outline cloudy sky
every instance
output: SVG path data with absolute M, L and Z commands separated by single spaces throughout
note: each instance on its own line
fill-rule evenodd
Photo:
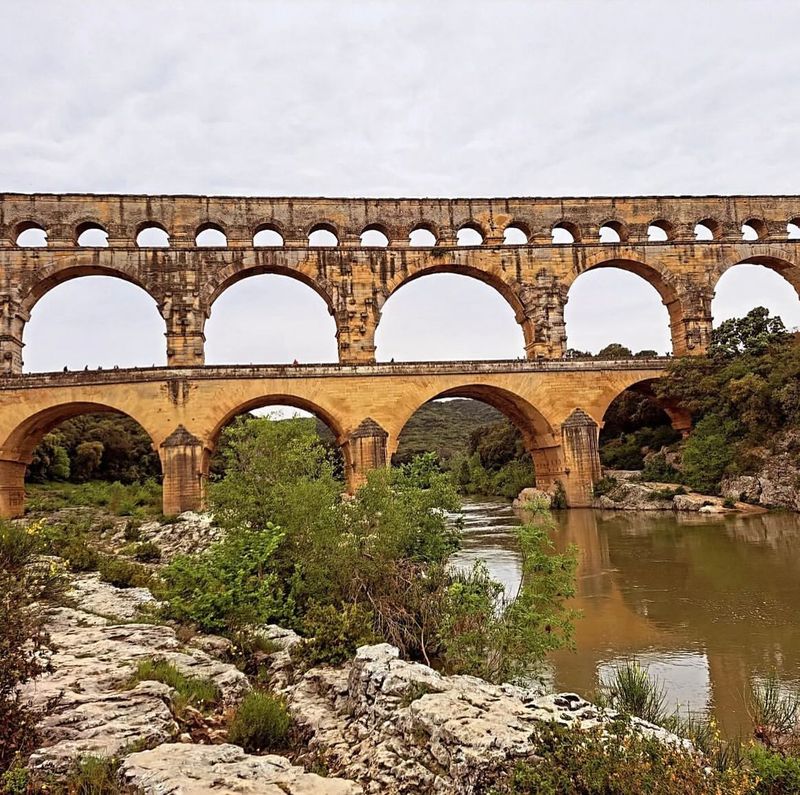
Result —
M 576 2 L 401 0 L 172 1 L 168 0 L 30 0 L 5 3 L 0 37 L 4 68 L 0 73 L 0 190 L 343 196 L 462 196 L 800 192 L 800 5 L 794 1 Z M 60 286 L 38 303 L 26 333 L 26 369 L 164 363 L 163 328 L 151 301 L 129 284 L 89 276 Z M 507 305 L 486 286 L 463 277 L 441 275 L 420 280 L 399 291 L 387 305 L 378 339 L 380 359 L 513 357 L 521 354 L 522 336 Z M 317 361 L 335 358 L 332 320 L 312 291 L 285 278 L 264 276 L 241 282 L 218 301 L 207 328 L 209 362 Z M 668 349 L 667 314 L 654 290 L 633 275 L 606 271 L 583 275 L 571 291 L 567 315 L 570 346 L 594 350 L 615 339 L 635 348 Z M 741 266 L 725 276 L 716 296 L 714 311 L 720 319 L 764 302 L 793 326 L 800 325 L 800 303 L 790 286 L 765 269 Z

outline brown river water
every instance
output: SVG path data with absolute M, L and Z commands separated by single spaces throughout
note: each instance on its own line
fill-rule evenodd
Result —
M 578 509 L 556 512 L 557 528 L 552 535 L 557 550 L 572 544 L 578 547 L 577 595 L 572 604 L 583 614 L 576 624 L 575 651 L 560 651 L 550 658 L 553 689 L 589 695 L 616 663 L 635 658 L 662 681 L 670 706 L 683 712 L 711 712 L 726 735 L 750 732 L 745 698 L 748 682 L 775 672 L 789 687 L 800 688 L 800 515 L 780 513 L 713 517 L 667 512 L 608 512 Z M 521 522 L 507 501 L 466 502 L 463 508 L 464 544 L 452 561 L 461 566 L 483 557 L 492 573 L 512 593 L 520 581 L 520 560 L 513 527 Z

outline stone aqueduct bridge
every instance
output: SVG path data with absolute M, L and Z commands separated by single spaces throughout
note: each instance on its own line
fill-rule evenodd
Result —
M 611 400 L 625 388 L 658 377 L 664 362 L 582 363 L 559 361 L 565 350 L 564 308 L 570 286 L 584 271 L 611 266 L 637 273 L 655 287 L 669 311 L 674 355 L 702 354 L 711 336 L 710 304 L 717 281 L 728 268 L 740 263 L 758 263 L 781 273 L 800 293 L 800 247 L 787 237 L 786 223 L 800 223 L 800 197 L 670 197 L 526 199 L 345 199 L 1 194 L 0 199 L 0 514 L 15 515 L 23 509 L 25 465 L 41 436 L 67 417 L 86 411 L 113 410 L 131 415 L 148 431 L 161 455 L 165 486 L 165 513 L 201 505 L 209 456 L 221 426 L 236 413 L 261 405 L 287 402 L 316 412 L 332 426 L 344 450 L 351 486 L 371 467 L 383 464 L 395 448 L 402 425 L 419 405 L 437 396 L 474 396 L 503 410 L 520 428 L 533 455 L 540 483 L 563 482 L 571 505 L 585 504 L 599 468 L 596 431 Z M 82 275 L 112 275 L 142 287 L 155 299 L 165 323 L 168 368 L 22 376 L 24 327 L 36 302 L 54 286 Z M 442 271 L 472 276 L 494 287 L 508 300 L 523 331 L 529 362 L 376 365 L 374 337 L 384 303 L 398 289 L 415 278 Z M 325 300 L 336 323 L 339 366 L 204 368 L 204 325 L 216 299 L 237 280 L 261 273 L 285 274 L 307 284 Z M 153 226 L 170 235 L 168 248 L 137 246 L 139 233 Z M 18 246 L 18 235 L 34 227 L 47 233 L 46 248 Z M 77 241 L 90 228 L 107 232 L 107 248 L 86 248 Z M 198 247 L 197 235 L 209 228 L 225 234 L 224 247 Z M 337 246 L 309 247 L 309 235 L 320 228 L 336 235 Z M 254 247 L 254 235 L 263 229 L 280 233 L 281 246 Z M 384 233 L 386 247 L 362 247 L 361 235 L 370 229 Z M 431 232 L 436 245 L 409 246 L 409 235 L 420 228 Z M 466 227 L 480 234 L 481 245 L 457 246 L 458 232 Z M 527 238 L 525 244 L 505 245 L 504 234 L 512 226 Z M 571 233 L 572 244 L 554 244 L 551 235 L 556 227 Z M 702 223 L 714 239 L 696 241 L 694 229 Z M 600 243 L 602 228 L 612 229 L 620 242 Z M 649 228 L 658 226 L 666 241 L 650 242 Z M 743 224 L 751 228 L 754 240 L 742 240 Z

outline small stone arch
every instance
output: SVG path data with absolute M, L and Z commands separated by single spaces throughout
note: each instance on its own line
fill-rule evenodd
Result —
M 623 244 L 629 241 L 629 231 L 627 226 L 622 220 L 611 218 L 605 220 L 599 224 L 598 231 L 598 238 L 601 236 L 604 229 L 608 229 L 617 235 L 619 239 L 617 244 L 621 243 Z
M 251 237 L 253 242 L 253 245 L 256 246 L 255 239 L 260 233 L 271 232 L 279 236 L 281 240 L 280 244 L 275 245 L 285 246 L 286 236 L 285 230 L 280 223 L 274 220 L 269 220 L 258 224 L 258 225 L 253 228 Z
M 77 224 L 75 228 L 74 241 L 76 245 L 84 247 L 108 247 L 108 243 L 107 238 L 104 245 L 81 243 L 80 240 L 84 233 L 95 231 L 103 233 L 108 237 L 108 229 L 98 221 L 93 219 L 86 219 Z
M 763 219 L 756 217 L 751 217 L 742 222 L 742 235 L 743 239 L 764 240 L 768 235 L 768 225 Z M 748 227 L 755 234 L 755 238 L 746 238 L 747 231 Z
M 707 217 L 697 221 L 693 227 L 696 239 L 702 241 L 709 238 L 701 237 L 705 228 L 710 235 L 710 239 L 715 241 L 721 239 L 722 235 L 722 225 L 716 218 Z
M 461 246 L 475 246 L 482 245 L 485 243 L 487 235 L 486 230 L 478 222 L 471 220 L 460 225 L 457 230 L 456 233 L 457 244 Z M 472 242 L 462 243 L 458 240 L 458 236 L 460 233 L 465 232 L 472 232 L 480 236 L 480 242 Z
M 674 240 L 674 225 L 666 219 L 660 218 L 654 218 L 648 224 L 648 235 L 649 237 L 651 227 L 661 231 L 665 236 L 665 240 L 656 242 L 669 242 Z
M 378 233 L 383 236 L 385 242 L 378 244 L 374 243 L 368 244 L 368 248 L 374 246 L 384 248 L 391 245 L 391 238 L 389 228 L 384 224 L 380 222 L 373 222 L 364 227 L 359 234 L 359 238 L 362 239 L 361 245 L 364 246 L 363 239 L 364 235 L 371 232 Z
M 42 231 L 44 238 L 44 246 L 48 246 L 48 229 L 39 221 L 32 218 L 19 220 L 11 226 L 14 245 L 19 246 L 19 239 L 22 234 L 31 230 Z M 26 244 L 21 247 L 29 247 Z M 34 244 L 35 247 L 40 247 L 38 246 Z
M 407 240 L 409 245 L 413 247 L 420 245 L 412 242 L 412 235 L 416 232 L 420 231 L 429 233 L 434 239 L 432 245 L 437 245 L 441 239 L 438 227 L 433 223 L 427 220 L 423 220 L 418 222 L 408 230 Z
M 580 228 L 577 224 L 570 220 L 566 219 L 561 219 L 551 226 L 551 236 L 555 236 L 556 230 L 562 230 L 570 235 L 572 239 L 570 243 L 580 243 L 582 238 Z
M 527 245 L 531 238 L 531 228 L 527 222 L 519 220 L 511 220 L 505 227 L 503 231 L 504 243 L 508 245 Z M 508 242 L 509 233 L 513 233 L 517 231 L 526 238 L 524 242 Z
M 204 245 L 210 247 L 227 247 L 228 243 L 228 235 L 225 227 L 222 223 L 213 221 L 208 221 L 199 225 L 196 229 L 194 235 L 195 245 Z M 224 242 L 217 244 L 202 244 L 198 242 L 201 235 L 206 232 L 215 232 L 223 236 Z
M 135 229 L 134 241 L 137 246 L 141 248 L 143 247 L 148 248 L 152 246 L 144 246 L 139 242 L 139 238 L 142 233 L 151 230 L 158 230 L 162 232 L 166 235 L 166 246 L 157 246 L 160 248 L 169 247 L 170 235 L 169 231 L 163 223 L 152 219 L 148 219 L 138 224 Z
M 333 235 L 336 241 L 331 247 L 341 245 L 341 238 L 336 224 L 329 220 L 324 219 L 316 222 L 307 227 L 305 231 L 305 236 L 309 245 L 312 245 L 310 241 L 311 236 L 317 232 L 326 232 Z

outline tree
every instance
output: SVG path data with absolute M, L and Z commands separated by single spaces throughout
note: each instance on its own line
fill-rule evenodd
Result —
M 633 355 L 630 349 L 619 343 L 611 343 L 600 350 L 595 357 L 597 359 L 611 360 L 632 358 Z
M 711 357 L 730 358 L 740 355 L 758 355 L 764 352 L 769 346 L 786 340 L 788 333 L 780 316 L 772 317 L 766 307 L 756 307 L 743 318 L 732 318 L 723 322 L 717 329 L 713 330 L 710 351 Z

